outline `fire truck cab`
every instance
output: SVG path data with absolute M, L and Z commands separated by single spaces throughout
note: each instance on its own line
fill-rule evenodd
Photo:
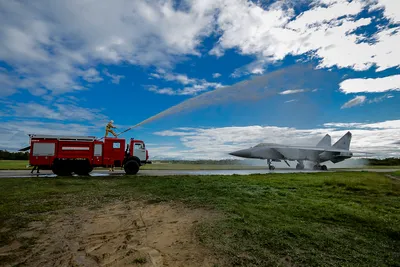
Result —
M 123 168 L 127 174 L 136 174 L 139 170 L 139 168 L 149 162 L 148 152 L 143 141 L 131 138 L 127 144 L 125 139 L 107 137 L 102 141 L 93 136 L 66 136 L 44 135 L 30 135 L 30 157 L 29 162 L 31 166 L 37 166 L 41 169 L 51 169 L 55 175 L 72 175 L 72 173 L 80 175 L 87 175 L 96 167 L 119 167 Z

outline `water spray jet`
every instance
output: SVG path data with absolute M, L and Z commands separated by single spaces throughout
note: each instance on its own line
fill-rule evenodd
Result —
M 281 92 L 287 90 L 294 90 L 305 87 L 306 81 L 309 88 L 315 88 L 317 83 L 321 81 L 329 81 L 325 76 L 333 74 L 322 70 L 316 70 L 310 65 L 295 65 L 286 68 L 271 72 L 261 76 L 254 77 L 249 80 L 242 81 L 233 85 L 221 87 L 186 100 L 159 113 L 137 124 L 132 126 L 118 134 L 118 136 L 130 130 L 140 126 L 173 114 L 179 113 L 184 111 L 189 112 L 196 109 L 218 104 L 238 102 L 241 103 L 253 101 L 257 101 L 277 95 Z

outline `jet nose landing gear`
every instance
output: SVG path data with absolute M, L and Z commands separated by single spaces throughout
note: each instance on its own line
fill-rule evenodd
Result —
M 304 165 L 303 161 L 298 161 L 298 165 L 297 163 L 296 168 L 298 170 L 303 170 L 305 168 Z

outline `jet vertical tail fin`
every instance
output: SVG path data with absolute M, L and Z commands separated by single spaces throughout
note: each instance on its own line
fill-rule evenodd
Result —
M 332 147 L 339 149 L 349 150 L 350 148 L 350 144 L 352 136 L 351 132 L 347 132 L 344 136 L 339 139 Z
M 317 147 L 331 147 L 331 136 L 328 134 L 326 134 L 320 141 L 317 145 Z

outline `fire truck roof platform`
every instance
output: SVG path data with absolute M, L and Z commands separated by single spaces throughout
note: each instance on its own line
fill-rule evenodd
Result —
M 30 137 L 34 139 L 39 139 L 58 140 L 63 140 L 68 141 L 66 140 L 81 141 L 92 141 L 96 140 L 96 137 L 94 136 L 71 136 L 53 135 L 45 135 L 31 134 Z

